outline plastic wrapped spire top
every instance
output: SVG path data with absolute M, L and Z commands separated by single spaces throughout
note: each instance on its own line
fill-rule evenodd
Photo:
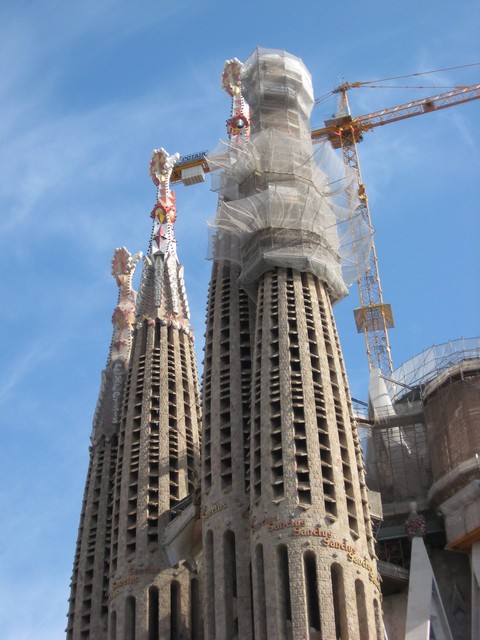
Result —
M 235 261 L 241 265 L 240 284 L 253 294 L 259 277 L 266 271 L 277 266 L 312 272 L 328 285 L 334 302 L 347 294 L 346 286 L 358 277 L 361 268 L 358 256 L 364 254 L 367 259 L 370 242 L 368 231 L 356 234 L 355 259 L 353 259 L 351 224 L 362 224 L 359 216 L 354 216 L 358 205 L 355 176 L 346 175 L 343 164 L 326 145 L 313 148 L 309 118 L 314 102 L 311 76 L 301 60 L 281 50 L 257 49 L 244 64 L 241 72 L 242 92 L 250 107 L 251 136 L 249 141 L 234 139 L 223 143 L 207 158 L 212 172 L 212 188 L 220 195 L 216 217 L 213 226 L 215 233 L 212 251 L 212 258 Z M 341 260 L 352 267 L 346 278 L 342 276 Z

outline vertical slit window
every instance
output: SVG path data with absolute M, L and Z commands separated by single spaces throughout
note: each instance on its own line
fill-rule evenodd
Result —
M 215 621 L 215 586 L 214 563 L 213 536 L 213 532 L 209 530 L 206 536 L 205 570 L 206 576 L 206 616 L 209 627 L 209 633 L 206 634 L 210 637 L 215 637 L 216 630 Z
M 191 637 L 192 640 L 199 640 L 203 637 L 202 630 L 202 619 L 199 586 L 198 578 L 192 578 L 190 586 L 190 615 Z
M 285 545 L 279 546 L 277 551 L 278 557 L 278 568 L 280 591 L 280 612 L 282 626 L 285 637 L 290 637 L 292 633 L 291 628 L 292 620 L 291 603 L 290 584 L 289 571 L 288 550 Z
M 181 592 L 180 585 L 177 581 L 173 581 L 170 586 L 171 607 L 170 624 L 170 640 L 179 640 L 183 637 L 181 619 Z
M 125 640 L 136 640 L 136 603 L 134 597 L 130 596 L 126 598 L 125 605 Z
M 256 584 L 257 583 L 255 606 L 255 625 L 256 635 L 259 638 L 267 638 L 266 602 L 265 591 L 265 584 L 264 563 L 263 548 L 261 544 L 257 544 L 255 551 Z
M 309 629 L 314 631 L 320 635 L 314 636 L 321 638 L 321 624 L 319 602 L 318 583 L 316 561 L 316 557 L 314 551 L 307 551 L 304 555 L 305 592 L 306 594 L 307 607 L 308 623 Z
M 348 624 L 345 604 L 346 600 L 344 588 L 342 567 L 337 564 L 333 564 L 331 568 L 331 580 L 333 600 L 335 627 L 335 638 L 339 640 L 343 637 L 347 637 L 348 629 Z
M 383 625 L 381 616 L 379 603 L 377 599 L 374 599 L 373 603 L 374 609 L 375 620 L 376 634 L 377 640 L 383 640 L 384 636 L 383 629 Z
M 159 640 L 159 591 L 157 587 L 150 587 L 148 594 L 148 640 Z
M 112 611 L 110 616 L 109 629 L 109 640 L 117 640 L 116 619 L 117 615 L 115 611 Z
M 364 585 L 362 581 L 357 579 L 355 582 L 355 589 L 357 610 L 359 629 L 359 640 L 369 640 L 368 625 L 368 615 L 366 605 L 365 592 Z
M 224 535 L 224 580 L 225 588 L 224 592 L 225 602 L 226 639 L 230 640 L 238 636 L 238 614 L 237 601 L 236 553 L 235 538 L 233 531 L 226 531 Z

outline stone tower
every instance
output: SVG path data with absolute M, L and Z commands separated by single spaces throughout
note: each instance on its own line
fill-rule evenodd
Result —
M 236 247 L 235 239 L 217 233 L 208 302 L 203 385 L 203 397 L 204 429 L 202 437 L 202 526 L 204 553 L 207 569 L 204 581 L 208 591 L 205 601 L 205 621 L 206 637 L 253 639 L 253 629 L 250 569 L 248 559 L 250 555 L 249 504 L 250 393 L 251 383 L 251 332 L 253 328 L 253 304 L 246 292 L 239 284 L 240 266 L 229 258 Z M 247 138 L 245 129 L 231 131 L 238 119 L 246 120 L 246 111 L 240 89 L 240 64 L 237 59 L 225 62 L 223 86 L 232 97 L 232 117 L 226 124 L 233 145 L 245 143 Z
M 182 268 L 178 260 L 173 228 L 176 214 L 174 193 L 169 189 L 169 176 L 176 157 L 169 157 L 162 148 L 154 153 L 151 165 L 151 175 L 158 188 L 158 198 L 152 214 L 154 225 L 149 254 L 144 259 L 139 295 L 137 299 L 131 285 L 134 267 L 141 254 L 132 257 L 125 249 L 116 249 L 112 272 L 119 287 L 119 301 L 113 316 L 114 334 L 95 416 L 90 460 L 73 572 L 67 640 L 159 640 L 163 638 L 202 638 L 200 590 L 197 576 L 184 567 L 172 566 L 165 550 L 163 536 L 166 528 L 192 500 L 198 486 L 199 470 L 199 394 L 192 333 Z
M 242 69 L 242 89 L 251 111 L 251 140 L 233 140 L 210 160 L 220 196 L 215 224 L 214 261 L 208 303 L 203 402 L 204 419 L 202 499 L 207 639 L 255 638 L 261 640 L 340 638 L 360 639 L 383 638 L 379 588 L 361 450 L 353 416 L 343 361 L 331 305 L 346 293 L 340 266 L 337 207 L 329 179 L 313 159 L 309 118 L 314 99 L 310 75 L 300 60 L 282 51 L 256 49 Z

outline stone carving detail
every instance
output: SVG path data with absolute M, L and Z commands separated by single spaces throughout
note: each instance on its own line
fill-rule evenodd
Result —
M 151 214 L 154 223 L 151 252 L 153 253 L 160 251 L 165 254 L 169 252 L 175 253 L 175 240 L 173 227 L 176 217 L 176 198 L 175 193 L 170 187 L 170 177 L 174 166 L 180 156 L 178 153 L 171 156 L 162 148 L 154 150 L 150 164 L 150 175 L 154 183 L 158 187 L 157 196 L 157 200 Z
M 135 314 L 136 292 L 132 287 L 132 281 L 136 265 L 143 255 L 139 252 L 132 256 L 126 247 L 115 249 L 114 256 L 112 262 L 112 274 L 116 281 L 119 288 L 118 302 L 112 317 L 112 322 L 114 329 L 110 353 L 110 361 L 122 358 L 127 359 L 130 352 L 132 337 L 132 329 L 135 319 Z
M 231 117 L 226 121 L 228 135 L 231 140 L 244 141 L 248 140 L 250 136 L 249 108 L 242 95 L 241 76 L 243 65 L 237 58 L 225 61 L 221 82 L 222 88 L 232 99 Z

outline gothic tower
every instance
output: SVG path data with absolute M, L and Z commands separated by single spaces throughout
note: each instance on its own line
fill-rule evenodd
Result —
M 112 273 L 119 288 L 118 302 L 112 317 L 114 331 L 106 368 L 102 374 L 101 388 L 94 417 L 90 451 L 90 459 L 84 495 L 72 578 L 67 630 L 67 639 L 102 638 L 106 633 L 108 606 L 110 548 L 112 529 L 112 499 L 113 481 L 117 461 L 118 437 L 127 368 L 130 356 L 132 329 L 135 317 L 135 306 L 136 292 L 131 288 L 135 267 L 142 254 L 133 256 L 124 248 L 115 250 L 112 265 Z
M 133 269 L 141 255 L 132 256 L 124 249 L 115 250 L 112 272 L 119 287 L 119 302 L 113 316 L 114 334 L 95 416 L 90 461 L 73 573 L 67 638 L 73 640 L 159 640 L 163 638 L 201 638 L 200 588 L 197 576 L 185 567 L 173 566 L 164 547 L 164 531 L 192 500 L 198 485 L 199 467 L 199 395 L 192 333 L 182 268 L 177 258 L 174 232 L 175 196 L 169 187 L 169 177 L 176 157 L 169 157 L 163 149 L 154 152 L 150 174 L 158 187 L 158 198 L 152 214 L 154 226 L 149 255 L 145 256 L 138 300 L 132 288 Z
M 205 583 L 209 591 L 205 601 L 205 629 L 207 638 L 240 638 L 248 640 L 253 638 L 253 629 L 250 570 L 248 560 L 250 553 L 248 472 L 250 429 L 251 333 L 253 326 L 253 305 L 246 292 L 239 284 L 240 266 L 229 258 L 235 250 L 235 240 L 217 233 L 215 240 L 214 257 L 208 302 L 203 384 L 203 403 L 204 425 L 202 437 L 202 527 L 204 554 L 206 566 Z M 236 59 L 225 63 L 223 86 L 232 97 L 232 116 L 227 123 L 230 139 L 234 145 L 246 143 L 247 135 L 246 127 L 236 128 L 238 121 L 246 123 L 247 113 L 240 90 L 240 64 Z
M 348 638 L 352 639 L 383 638 L 379 590 L 361 450 L 353 416 L 343 361 L 331 305 L 346 293 L 340 266 L 335 198 L 327 176 L 314 161 L 308 118 L 314 101 L 310 75 L 300 60 L 282 51 L 257 49 L 242 69 L 242 89 L 251 110 L 251 140 L 231 140 L 226 149 L 212 158 L 212 169 L 218 169 L 219 201 L 215 224 L 217 229 L 207 322 L 204 405 L 203 486 L 203 528 L 207 614 L 206 639 L 251 637 L 251 608 L 240 599 L 251 579 L 254 637 L 259 640 Z M 239 553 L 249 528 L 250 554 Z M 249 513 L 245 508 L 245 486 L 249 492 Z

